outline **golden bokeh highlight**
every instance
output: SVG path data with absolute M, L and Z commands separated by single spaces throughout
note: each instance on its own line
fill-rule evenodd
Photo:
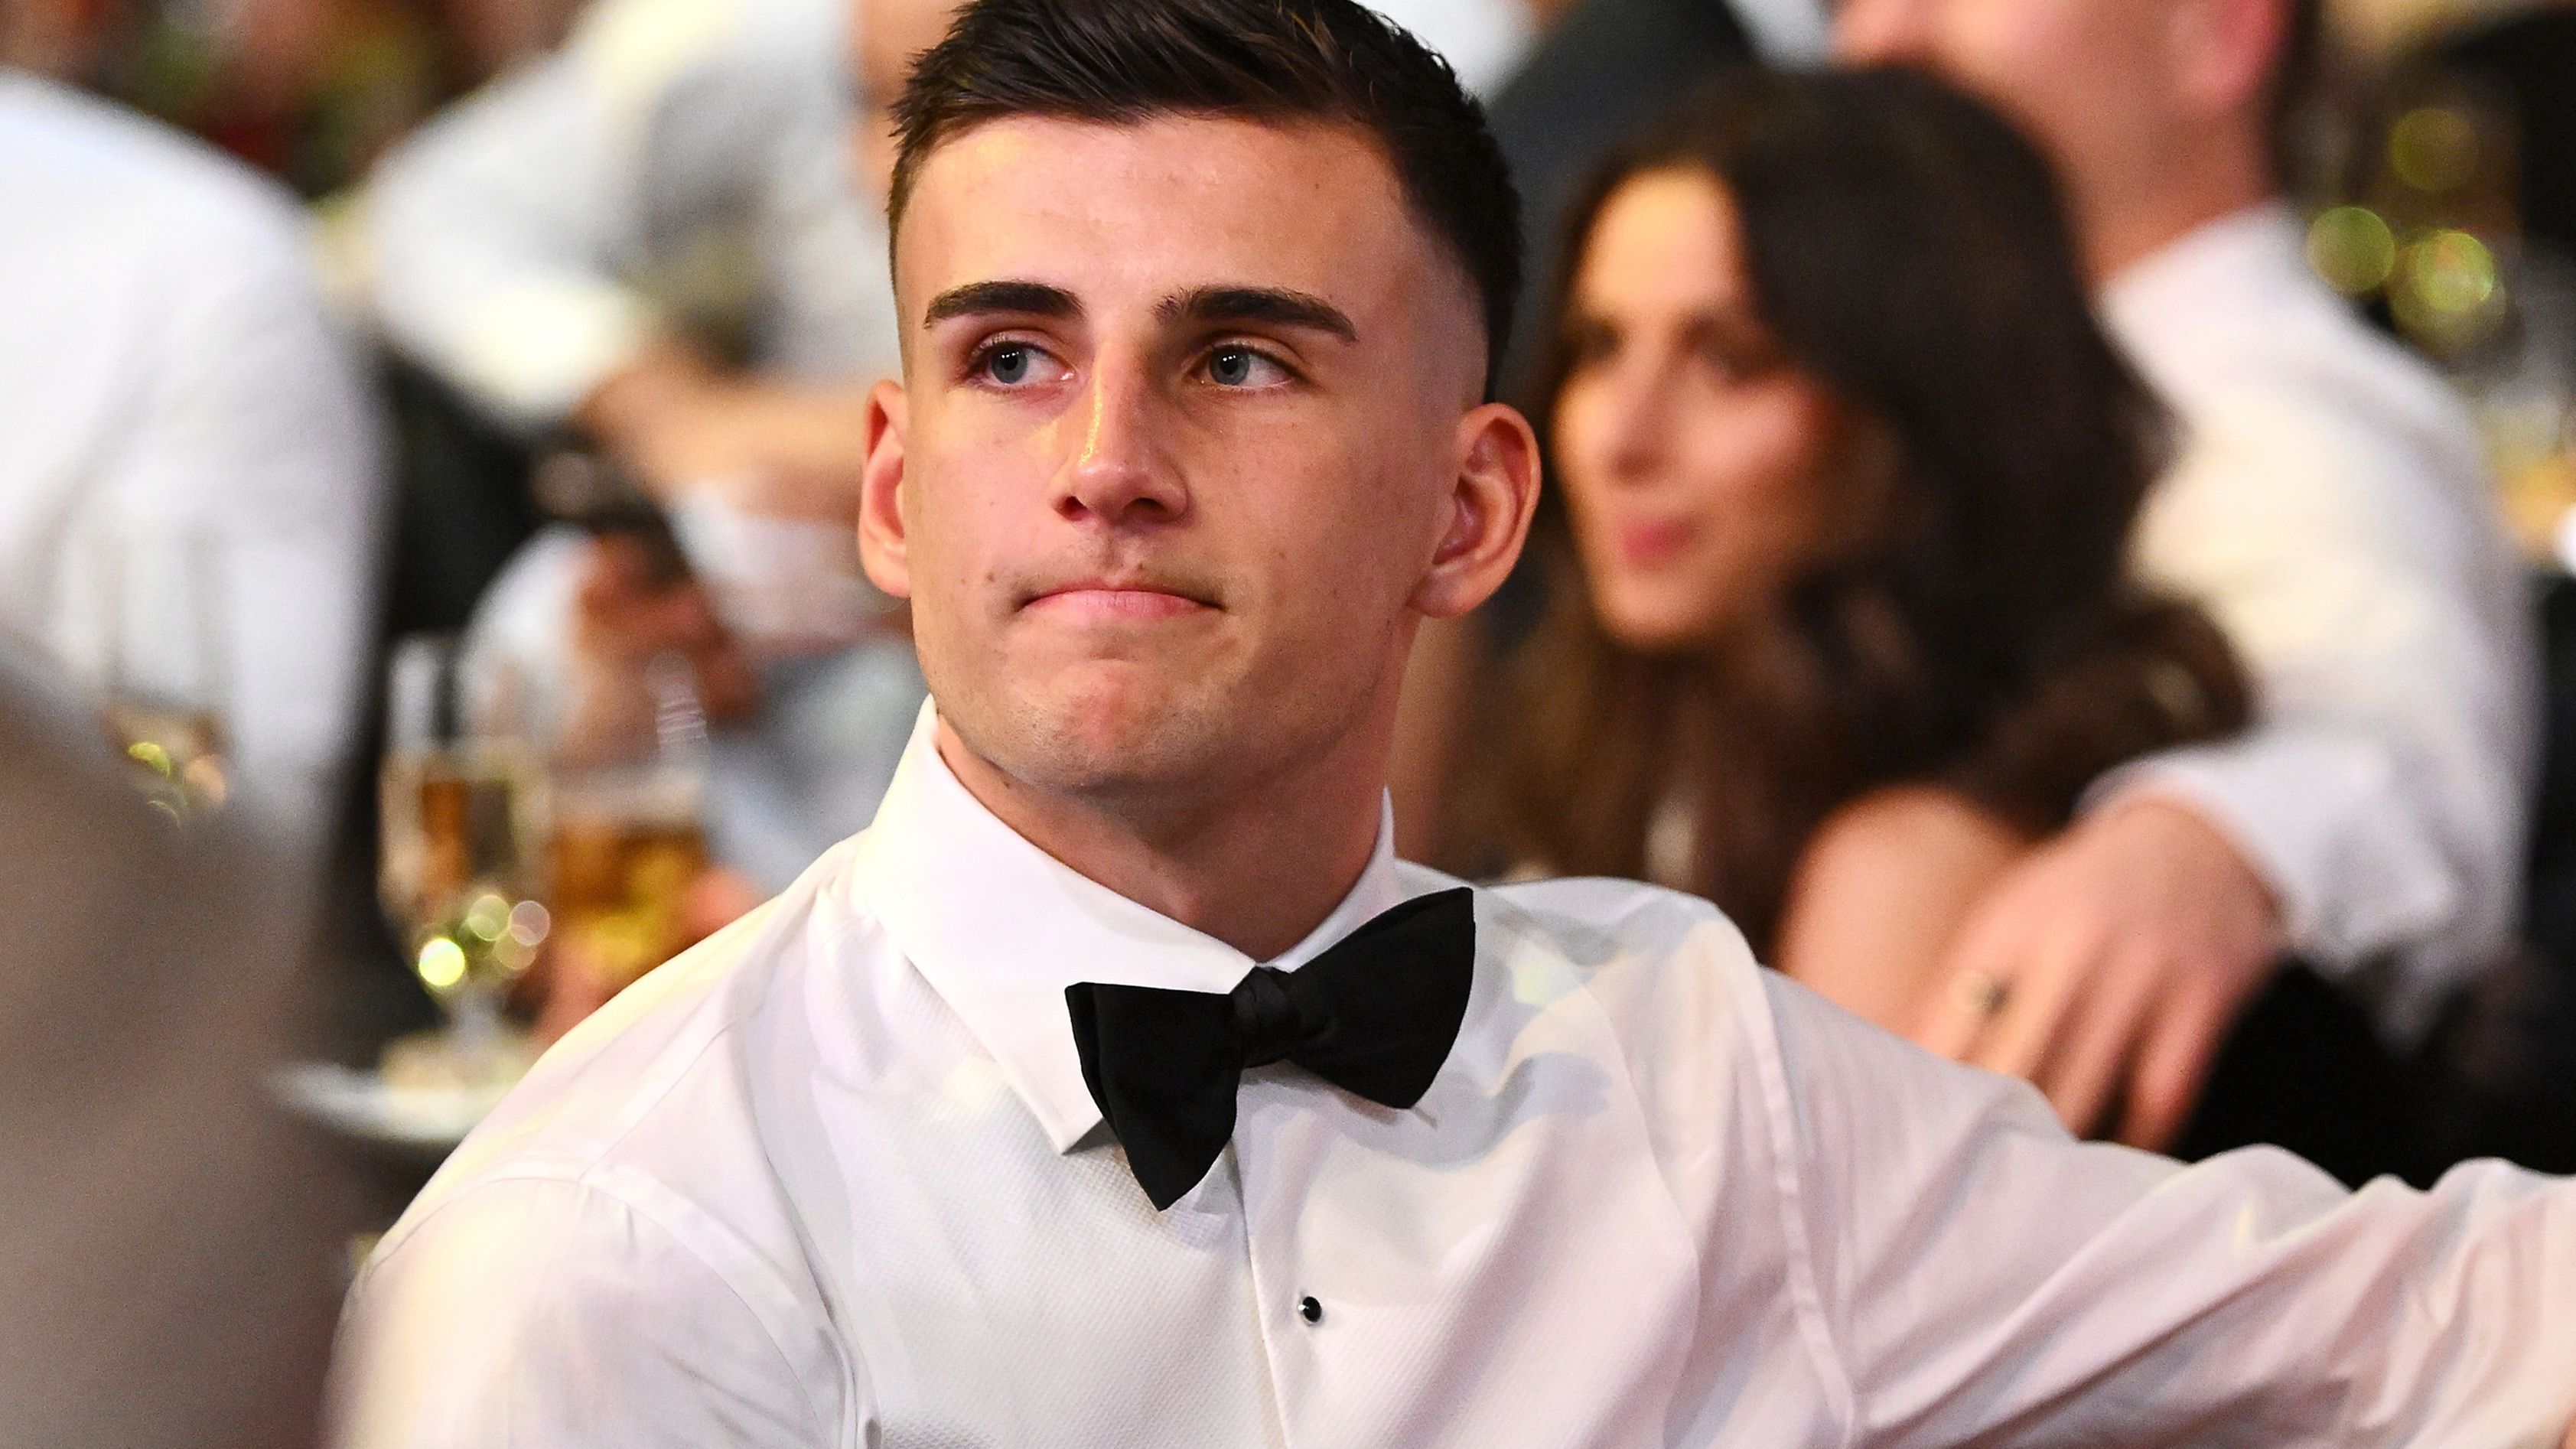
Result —
M 2419 191 L 2436 196 L 2460 188 L 2475 178 L 2480 160 L 2478 131 L 2467 117 L 2449 108 L 2427 106 L 2408 112 L 2392 127 L 2389 144 L 2389 165 L 2400 180 Z
M 442 936 L 433 938 L 422 946 L 416 964 L 418 975 L 425 985 L 438 992 L 452 991 L 465 980 L 468 964 L 467 952 L 452 939 Z
M 2367 295 L 2386 285 L 2396 269 L 2399 251 L 2394 233 L 2384 218 L 2364 206 L 2340 206 L 2321 213 L 2311 224 L 2307 244 L 2308 261 L 2318 274 L 2337 290 L 2349 296 Z

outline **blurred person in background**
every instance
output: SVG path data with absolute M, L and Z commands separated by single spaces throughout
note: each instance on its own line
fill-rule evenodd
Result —
M 1568 0 L 1550 7 L 1539 42 L 1490 103 L 1491 124 L 1513 170 L 1530 257 L 1516 305 L 1511 345 L 1497 365 L 1498 378 L 1515 392 L 1524 391 L 1549 325 L 1547 291 L 1562 271 L 1560 219 L 1607 157 L 1717 74 L 1760 59 L 1789 66 L 1809 62 L 1824 50 L 1824 14 L 1815 0 Z M 1442 855 L 1435 827 L 1445 814 L 1440 802 L 1464 723 L 1461 711 L 1485 664 L 1489 620 L 1429 621 L 1416 642 L 1391 784 L 1397 804 L 1399 842 L 1412 859 Z M 1495 611 L 1525 627 L 1536 593 L 1526 577 L 1507 590 Z
M 843 0 L 610 0 L 589 10 L 565 48 L 508 72 L 399 148 L 372 179 L 367 205 L 374 298 L 391 340 L 490 410 L 531 432 L 574 424 L 667 507 L 698 491 L 740 491 L 753 508 L 786 516 L 837 508 L 852 486 L 859 394 L 892 363 L 894 336 L 883 276 L 883 236 L 858 177 L 869 129 L 850 105 L 852 65 L 918 39 L 903 26 L 936 23 L 947 7 L 930 0 L 871 3 L 864 32 Z
M 1610 167 L 1569 217 L 1575 263 L 1554 323 L 1541 405 L 1564 503 L 1539 545 L 1552 566 L 1549 616 L 1489 691 L 1444 831 L 1472 875 L 1506 868 L 1648 879 L 1714 900 L 1746 933 L 1759 957 L 1894 1032 L 1915 1031 L 1939 1004 L 1940 968 L 1967 909 L 2016 863 L 2066 829 L 2091 782 L 2139 755 L 2226 735 L 2245 721 L 2245 690 L 2225 641 L 2199 611 L 2141 588 L 2127 566 L 2131 526 L 2160 459 L 2162 414 L 2098 327 L 2048 164 L 2004 121 L 1938 83 L 1905 71 L 1814 75 L 1747 71 L 1682 111 Z M 2087 1065 L 2070 1117 L 2099 1116 L 2117 1086 L 2107 1061 Z M 2173 1123 L 2135 1122 L 2132 1136 L 2161 1136 Z
M 2430 370 L 2366 327 L 2306 267 L 2301 225 L 2281 198 L 2289 132 L 2321 41 L 2315 0 L 1843 0 L 1835 15 L 1837 51 L 1851 61 L 1927 63 L 1991 100 L 2034 134 L 2066 180 L 2088 269 L 2110 331 L 2182 419 L 2186 447 L 2149 497 L 2135 546 L 2142 578 L 2210 611 L 2255 681 L 2256 726 L 2241 738 L 2159 753 L 2097 784 L 2074 827 L 2015 865 L 1971 910 L 1944 967 L 1952 986 L 1918 1038 L 1954 1056 L 2038 1080 L 2079 1130 L 2097 1127 L 2100 1102 L 2125 1099 L 2136 1139 L 2160 1146 L 2196 1095 L 2233 1023 L 2294 1044 L 2319 1032 L 2360 1030 L 2340 997 L 2281 967 L 2293 958 L 2368 1007 L 2382 1041 L 2401 1052 L 2417 1045 L 2455 990 L 2498 960 L 2515 920 L 2535 731 L 2532 647 L 2520 574 L 2494 515 L 2477 444 L 2464 410 Z M 2212 1097 L 2196 1146 L 2272 1138 L 2327 1156 L 2312 1136 L 2390 1137 L 2324 1082 L 2255 1079 Z
M 0 1358 L 0 1439 L 33 1449 L 289 1449 L 310 1444 L 349 1228 L 347 1187 L 312 1141 L 283 1119 L 267 1082 L 297 1037 L 296 940 L 277 926 L 268 881 L 229 833 L 178 829 L 150 808 L 104 749 L 86 707 L 28 662 L 0 657 L 0 915 L 9 936 L 0 992 Z
M 871 176 L 882 170 L 877 101 L 910 52 L 931 43 L 950 6 L 937 0 L 811 0 L 610 0 L 589 10 L 563 49 L 512 69 L 399 148 L 374 177 L 364 207 L 376 312 L 394 346 L 523 436 L 577 435 L 670 520 L 682 547 L 650 559 L 632 538 L 591 539 L 568 525 L 538 535 L 503 572 L 475 614 L 477 649 L 521 663 L 524 677 L 592 688 L 641 688 L 640 663 L 667 652 L 689 656 L 719 730 L 709 825 L 718 857 L 745 877 L 732 898 L 747 904 L 870 816 L 922 693 L 907 637 L 858 574 L 853 535 L 865 387 L 894 367 L 895 336 Z
M 558 42 L 577 0 L 243 0 L 218 6 L 181 0 L 12 0 L 0 22 L 0 46 L 22 67 L 111 97 L 215 143 L 308 197 L 328 197 L 357 180 L 390 144 L 436 108 L 517 58 Z
M 319 295 L 303 219 L 282 190 L 193 140 L 108 103 L 17 72 L 0 76 L 0 394 L 0 623 L 105 693 L 120 690 L 140 646 L 178 648 L 187 629 L 206 694 L 190 701 L 220 733 L 229 805 L 314 879 L 357 739 L 382 500 L 377 428 L 356 361 Z M 174 606 L 150 621 L 131 610 L 144 586 L 157 584 Z M 185 580 L 167 575 L 176 548 L 192 561 Z
M 1560 219 L 1604 157 L 1713 74 L 1754 59 L 1753 39 L 1734 5 L 1725 0 L 1586 0 L 1571 5 L 1490 107 L 1494 132 L 1512 166 L 1531 254 L 1516 312 L 1516 342 L 1501 371 L 1515 381 L 1530 365 L 1533 334 L 1543 331 L 1544 289 L 1557 274 Z M 1443 642 L 1436 632 L 1428 648 L 1437 652 Z
M 1504 371 L 1516 381 L 1535 360 L 1536 341 L 1545 335 L 1545 289 L 1557 275 L 1560 219 L 1607 156 L 1717 73 L 1756 59 L 1779 65 L 1809 64 L 1825 51 L 1825 23 L 1819 0 L 1556 0 L 1538 44 L 1491 103 L 1492 122 L 1522 192 L 1524 228 L 1533 252 L 1518 311 L 1517 342 Z

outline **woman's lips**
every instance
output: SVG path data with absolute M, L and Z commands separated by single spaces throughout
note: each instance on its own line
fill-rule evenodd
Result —
M 1690 541 L 1695 531 L 1689 523 L 1678 520 L 1648 523 L 1633 523 L 1621 525 L 1614 530 L 1613 539 L 1618 553 L 1623 562 L 1636 567 L 1648 567 L 1668 562 L 1681 553 Z
M 1083 585 L 1050 591 L 1029 602 L 1026 609 L 1059 617 L 1113 621 L 1154 621 L 1181 617 L 1207 610 L 1211 606 L 1177 593 L 1143 587 L 1104 585 Z

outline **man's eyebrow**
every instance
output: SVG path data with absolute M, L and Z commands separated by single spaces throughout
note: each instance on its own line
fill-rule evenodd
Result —
M 1082 308 L 1071 292 L 1043 283 L 1014 280 L 995 280 L 964 284 L 937 295 L 926 308 L 923 323 L 925 328 L 959 317 L 1005 314 L 1061 319 L 1078 316 Z
M 1166 322 L 1185 321 L 1204 323 L 1258 323 L 1320 331 L 1352 343 L 1358 340 L 1357 329 L 1346 313 L 1319 297 L 1291 290 L 1256 287 L 1209 287 L 1196 289 L 1165 300 L 1156 310 Z

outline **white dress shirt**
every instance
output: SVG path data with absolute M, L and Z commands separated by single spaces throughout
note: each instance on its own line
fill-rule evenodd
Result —
M 1728 0 L 1731 9 L 1750 35 L 1758 54 L 1768 63 L 1778 66 L 1811 66 L 1824 62 L 1830 55 L 1830 20 L 1826 7 L 1817 0 Z
M 1465 90 L 1488 99 L 1510 80 L 1539 37 L 1528 0 L 1362 0 L 1373 9 L 1393 20 L 1449 62 Z
M 2239 739 L 2153 757 L 2113 786 L 2175 792 L 2205 808 L 2250 854 L 2281 898 L 2294 950 L 2373 997 L 2386 1032 L 2401 1043 L 2418 1036 L 2453 986 L 2490 963 L 2517 924 L 2528 802 L 2536 771 L 2537 687 L 2530 604 L 2520 568 L 2494 511 L 2479 447 L 2463 407 L 2433 372 L 2363 324 L 2306 266 L 2298 223 L 2284 206 L 2264 205 L 2209 225 L 2121 274 L 2104 296 L 2109 324 L 2186 428 L 2185 452 L 2148 500 L 2136 547 L 2143 575 L 2210 610 L 2257 683 L 2257 726 Z
M 210 639 L 239 805 L 292 852 L 318 844 L 332 818 L 333 786 L 356 741 L 383 500 L 378 436 L 353 355 L 326 312 L 313 270 L 304 220 L 284 192 L 193 140 L 101 101 L 22 74 L 0 69 L 0 620 L 82 679 L 101 681 L 120 558 L 156 539 L 186 539 L 213 556 L 202 607 L 216 612 Z
M 1246 1073 L 1233 1140 L 1201 1185 L 1159 1215 L 1129 1174 L 1084 1085 L 1062 994 L 1077 979 L 1225 992 L 1255 963 L 1068 870 L 987 813 L 939 760 L 927 711 L 874 827 L 830 853 L 787 894 L 631 990 L 565 1040 L 448 1163 L 364 1268 L 343 1322 L 335 1434 L 350 1449 L 786 1446 L 1476 1446 L 2123 1444 L 2553 1446 L 2576 1405 L 2576 1186 L 2489 1163 L 2460 1169 L 2429 1196 L 2386 1182 L 2355 1196 L 2277 1150 L 2253 1149 L 2195 1167 L 2072 1139 L 2028 1086 L 1936 1060 L 1754 967 L 1738 934 L 1703 902 L 1625 882 L 1559 882 L 1478 892 L 1476 978 L 1461 1037 L 1414 1109 L 1382 1109 L 1285 1066 Z M 1292 969 L 1388 906 L 1456 882 L 1394 860 L 1381 848 L 1341 907 L 1277 966 Z

